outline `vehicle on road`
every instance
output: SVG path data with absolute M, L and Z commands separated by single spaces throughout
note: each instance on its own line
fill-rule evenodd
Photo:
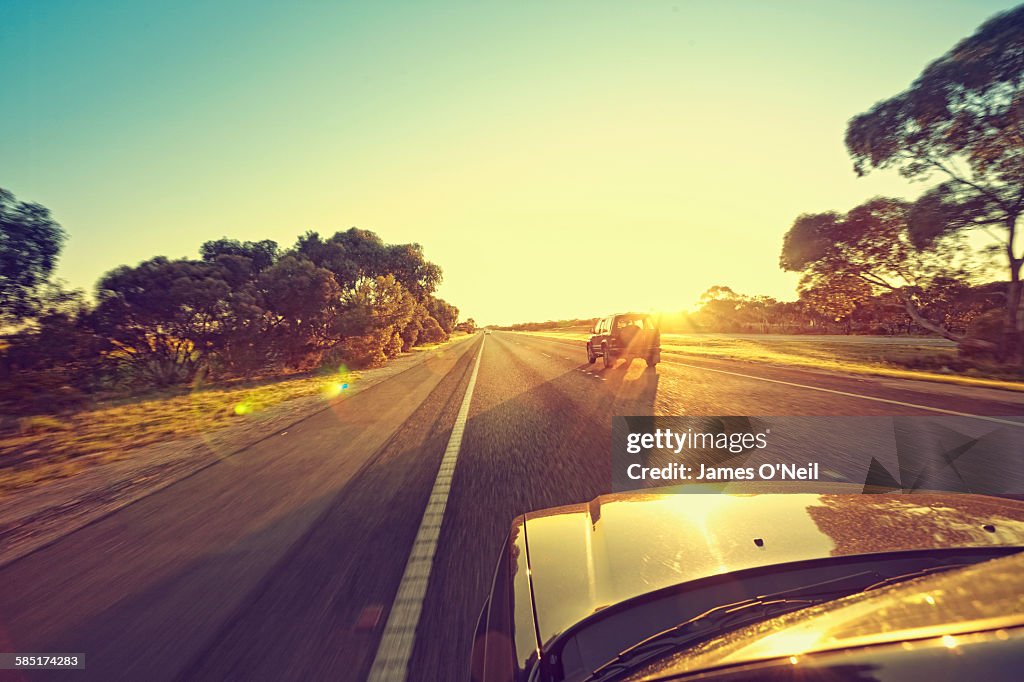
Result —
M 804 494 L 729 495 L 631 493 L 603 496 L 593 502 L 531 513 L 516 519 L 500 556 L 491 592 L 476 626 L 470 676 L 476 682 L 607 682 L 613 680 L 826 680 L 1015 679 L 1024 664 L 1024 502 L 967 494 L 808 495 Z
M 592 330 L 592 335 L 586 345 L 588 361 L 593 364 L 602 356 L 605 368 L 611 368 L 617 359 L 622 358 L 629 360 L 636 358 L 643 358 L 649 367 L 655 367 L 660 360 L 661 351 L 660 342 L 660 331 L 652 316 L 644 313 L 619 313 L 604 317 L 597 322 Z

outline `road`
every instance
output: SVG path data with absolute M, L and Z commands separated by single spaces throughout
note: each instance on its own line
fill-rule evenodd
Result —
M 496 333 L 450 345 L 431 359 L 345 400 L 278 435 L 116 512 L 0 569 L 0 651 L 86 653 L 85 673 L 38 673 L 23 679 L 274 679 L 366 680 L 477 360 L 478 369 L 409 664 L 409 680 L 458 680 L 466 678 L 471 634 L 491 580 L 497 554 L 512 517 L 530 510 L 584 501 L 608 491 L 610 417 L 635 414 L 866 415 L 967 413 L 1000 417 L 1024 414 L 1024 395 L 923 382 L 845 376 L 766 365 L 667 356 L 654 373 L 638 362 L 608 370 L 586 364 L 580 344 L 520 334 Z

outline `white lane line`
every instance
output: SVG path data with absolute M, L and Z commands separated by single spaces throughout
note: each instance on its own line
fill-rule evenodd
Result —
M 547 354 L 543 352 L 539 353 L 545 357 L 552 358 L 552 356 Z
M 368 682 L 404 682 L 407 678 L 409 662 L 425 596 L 455 467 L 479 370 L 484 344 L 482 340 L 464 397 L 453 428 L 417 534 L 415 539 L 368 677 Z
M 1024 427 L 1024 422 L 1013 421 L 1009 419 L 1005 419 L 962 412 L 901 401 L 814 386 L 757 376 L 700 366 L 672 360 L 670 364 L 683 366 L 705 371 L 715 372 L 789 386 L 849 397 L 857 398 L 929 411 L 951 415 L 972 418 L 1007 425 L 1019 427 Z

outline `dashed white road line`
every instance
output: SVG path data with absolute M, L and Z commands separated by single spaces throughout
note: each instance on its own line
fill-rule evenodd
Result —
M 402 682 L 406 680 L 416 632 L 424 601 L 457 459 L 479 370 L 485 338 L 481 342 L 467 388 L 444 454 L 419 528 L 381 638 L 368 678 L 368 682 Z

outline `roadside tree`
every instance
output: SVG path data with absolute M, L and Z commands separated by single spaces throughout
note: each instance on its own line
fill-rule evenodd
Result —
M 38 311 L 40 303 L 40 292 L 52 273 L 65 238 L 64 230 L 52 217 L 48 209 L 36 203 L 18 201 L 11 192 L 0 187 L 0 322 L 21 322 Z
M 319 364 L 324 353 L 338 346 L 345 336 L 339 319 L 342 293 L 329 269 L 316 266 L 311 260 L 294 255 L 286 255 L 271 267 L 261 272 L 256 282 L 252 304 L 264 311 L 259 326 L 250 330 L 265 336 L 271 345 L 268 354 L 282 365 L 295 369 L 308 369 Z
M 403 333 L 414 319 L 417 312 L 417 301 L 398 281 L 394 276 L 390 275 L 362 279 L 352 291 L 345 294 L 341 302 L 340 327 L 345 335 L 345 354 L 348 359 L 358 365 L 373 366 L 382 364 L 399 353 L 407 345 Z
M 448 303 L 442 299 L 431 296 L 426 299 L 424 304 L 433 319 L 435 319 L 444 333 L 444 338 L 447 338 L 455 328 L 459 314 L 458 308 Z
M 111 345 L 105 357 L 135 381 L 162 386 L 191 379 L 217 345 L 229 287 L 217 266 L 205 262 L 156 257 L 137 266 L 122 266 L 104 275 L 97 285 L 97 306 L 92 316 L 94 327 Z
M 909 210 L 906 237 L 921 248 L 941 251 L 946 236 L 974 230 L 984 231 L 1002 254 L 1006 286 L 1002 331 L 999 352 L 1006 360 L 1018 363 L 1024 359 L 1024 318 L 1021 273 L 1024 256 L 1018 235 L 1024 204 L 1024 5 L 995 16 L 937 60 L 931 63 L 907 90 L 880 103 L 849 121 L 845 141 L 857 172 L 862 175 L 873 169 L 895 168 L 907 178 L 921 180 L 938 178 L 942 181 L 924 193 Z
M 968 347 L 984 350 L 995 349 L 990 342 L 971 338 L 950 328 L 943 319 L 932 319 L 926 313 L 929 307 L 934 308 L 940 295 L 949 282 L 970 282 L 974 263 L 955 235 L 949 235 L 924 249 L 917 246 L 911 236 L 908 221 L 911 205 L 899 199 L 874 198 L 844 214 L 834 212 L 800 215 L 785 236 L 780 262 L 782 269 L 804 273 L 800 288 L 813 294 L 812 300 L 821 309 L 820 297 L 835 296 L 831 309 L 838 317 L 850 314 L 856 306 L 881 293 L 890 292 L 895 295 L 913 321 L 922 328 Z

